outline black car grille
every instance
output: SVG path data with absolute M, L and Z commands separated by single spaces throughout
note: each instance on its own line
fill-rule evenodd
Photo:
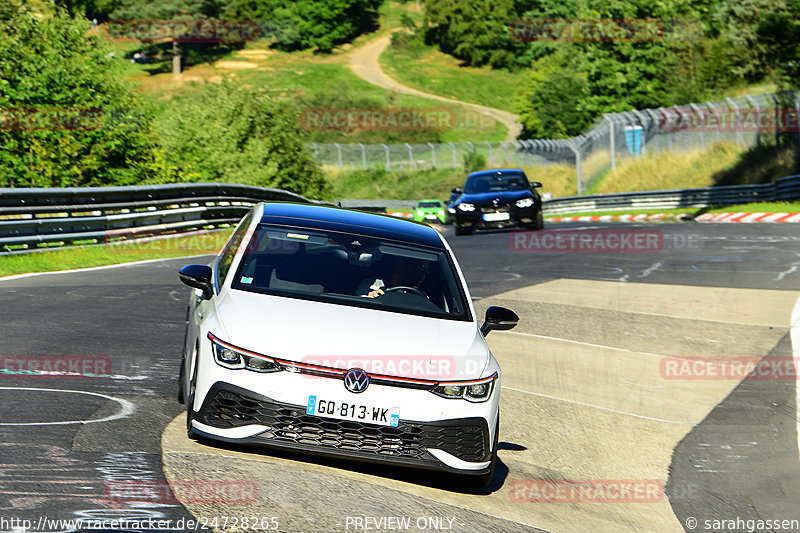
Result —
M 511 206 L 507 205 L 499 205 L 501 206 L 493 207 L 494 206 L 481 207 L 481 212 L 484 213 L 508 212 L 509 212 Z
M 261 424 L 272 428 L 263 436 L 270 440 L 346 451 L 351 450 L 380 456 L 422 460 L 428 461 L 432 458 L 425 448 L 436 448 L 447 452 L 465 461 L 476 462 L 488 460 L 488 429 L 484 420 L 480 418 L 429 423 L 400 421 L 398 427 L 383 426 L 352 421 L 328 419 L 306 414 L 304 406 L 294 406 L 261 399 L 252 398 L 227 390 L 217 390 L 206 403 L 199 418 L 214 427 L 229 428 L 252 424 Z

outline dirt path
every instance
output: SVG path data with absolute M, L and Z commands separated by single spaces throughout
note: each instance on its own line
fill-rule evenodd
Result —
M 381 68 L 379 62 L 380 55 L 390 43 L 390 33 L 371 41 L 362 47 L 353 50 L 350 60 L 350 67 L 355 74 L 371 84 L 393 91 L 463 106 L 475 110 L 500 122 L 509 130 L 505 141 L 515 141 L 521 130 L 519 116 L 508 112 L 476 104 L 456 100 L 424 92 L 404 85 L 387 75 Z

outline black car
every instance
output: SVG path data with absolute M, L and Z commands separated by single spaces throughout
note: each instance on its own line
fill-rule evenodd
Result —
M 454 188 L 451 192 L 449 199 L 444 202 L 446 206 L 445 217 L 445 224 L 453 224 L 454 219 L 455 215 L 455 203 L 461 194 L 462 188 Z
M 531 229 L 542 229 L 544 226 L 541 197 L 535 189 L 542 186 L 539 182 L 530 183 L 522 169 L 498 169 L 475 172 L 469 175 L 463 188 L 456 188 L 451 192 L 461 194 L 452 205 L 455 209 L 454 220 L 456 235 L 467 235 L 478 229 L 494 229 L 510 227 L 521 227 Z

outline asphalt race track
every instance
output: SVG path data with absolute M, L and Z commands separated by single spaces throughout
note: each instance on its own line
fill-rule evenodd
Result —
M 543 531 L 576 532 L 745 531 L 758 521 L 800 520 L 800 455 L 798 451 L 798 397 L 792 357 L 800 357 L 800 233 L 794 224 L 680 224 L 639 225 L 559 224 L 558 232 L 606 237 L 636 230 L 654 238 L 635 250 L 581 248 L 574 239 L 565 248 L 553 249 L 544 241 L 520 240 L 515 232 L 490 232 L 455 238 L 450 227 L 443 230 L 461 263 L 480 315 L 490 304 L 509 306 L 521 316 L 520 326 L 510 332 L 492 332 L 487 338 L 503 369 L 499 463 L 492 485 L 486 490 L 471 493 L 431 474 L 186 439 L 183 407 L 174 398 L 188 291 L 177 279 L 178 267 L 210 258 L 179 259 L 84 271 L 0 279 L 0 323 L 3 331 L 0 427 L 0 531 L 22 531 L 19 521 L 30 520 L 31 531 L 58 531 L 40 520 L 107 518 L 192 520 L 228 528 L 246 517 L 260 520 L 259 531 Z M 771 372 L 751 380 L 723 375 L 735 367 L 730 361 L 754 361 Z M 205 498 L 195 489 L 224 481 L 239 490 Z M 124 486 L 158 488 L 136 498 L 119 491 Z M 34 363 L 40 368 L 67 369 L 73 374 L 17 371 Z

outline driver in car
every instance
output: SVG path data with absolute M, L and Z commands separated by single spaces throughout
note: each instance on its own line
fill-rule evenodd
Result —
M 421 293 L 420 287 L 426 279 L 429 266 L 427 261 L 418 261 L 402 258 L 398 262 L 387 284 L 380 278 L 374 280 L 369 287 L 369 292 L 361 295 L 365 297 L 375 298 L 393 289 L 403 292 L 414 293 Z

